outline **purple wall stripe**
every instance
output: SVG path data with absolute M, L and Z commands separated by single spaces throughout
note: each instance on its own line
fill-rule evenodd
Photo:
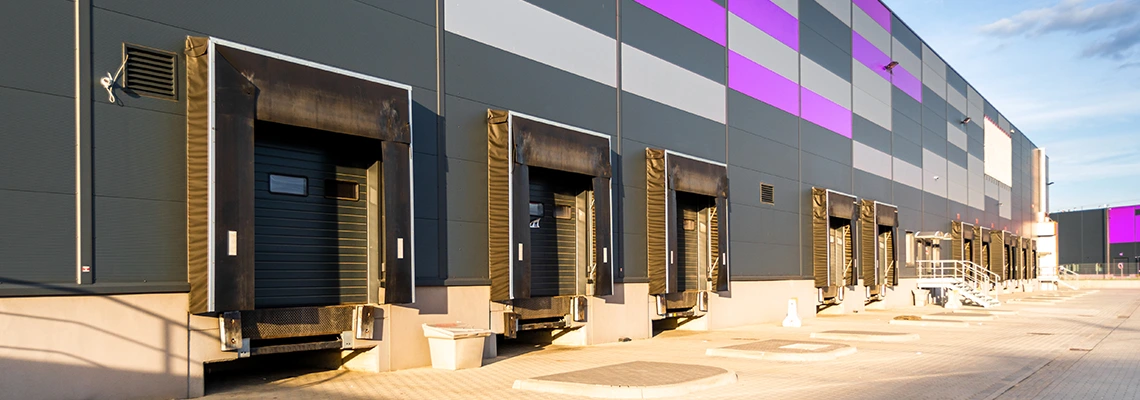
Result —
M 738 0 L 729 2 L 729 11 L 793 49 L 798 51 L 799 23 L 796 18 L 769 0 Z
M 727 22 L 724 8 L 711 0 L 634 0 L 638 3 L 658 13 L 723 46 L 727 44 Z
M 744 94 L 794 115 L 800 115 L 799 104 L 799 88 L 798 84 L 733 51 L 729 51 L 728 69 L 728 86 Z
M 921 103 L 922 101 L 922 84 L 920 80 L 900 65 L 892 69 L 892 83 L 897 87 Z
M 853 0 L 853 3 L 865 12 L 869 16 L 885 29 L 887 32 L 891 32 L 891 12 L 877 0 Z
M 802 118 L 848 138 L 852 138 L 852 115 L 851 111 L 811 91 L 806 88 L 801 88 L 801 99 Z
M 1138 242 L 1136 231 L 1137 222 L 1140 221 L 1136 215 L 1136 211 L 1140 206 L 1130 206 L 1126 207 L 1118 207 L 1109 209 L 1108 223 L 1109 227 L 1109 244 Z
M 880 50 L 873 44 L 865 39 L 859 33 L 852 31 L 852 51 L 853 57 L 888 81 L 891 81 L 891 73 L 883 68 L 891 62 L 891 58 Z

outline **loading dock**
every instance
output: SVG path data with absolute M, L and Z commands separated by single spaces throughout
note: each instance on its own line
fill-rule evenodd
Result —
M 708 310 L 708 297 L 710 292 L 728 291 L 729 251 L 727 165 L 667 150 L 648 148 L 646 152 L 647 206 L 647 248 L 649 284 L 649 294 L 655 298 L 656 312 L 651 319 L 698 317 Z
M 896 243 L 898 220 L 898 212 L 895 206 L 871 200 L 863 199 L 860 204 L 860 261 L 860 268 L 863 282 L 866 292 L 867 303 L 881 300 L 886 296 L 887 288 L 896 286 L 898 282 L 897 262 L 898 254 Z
M 843 302 L 846 287 L 858 285 L 854 262 L 853 222 L 856 216 L 857 202 L 854 196 L 821 188 L 812 188 L 812 259 L 815 284 L 818 291 L 818 305 L 836 305 Z
M 188 37 L 186 42 L 187 68 L 187 168 L 189 313 L 219 316 L 222 350 L 238 352 L 240 356 L 363 346 L 357 339 L 372 339 L 381 316 L 375 306 L 414 302 L 413 211 L 411 157 L 411 87 L 214 38 Z
M 494 332 L 513 339 L 519 331 L 546 329 L 579 328 L 587 322 L 587 296 L 607 296 L 613 292 L 611 225 L 611 153 L 609 136 L 543 119 L 510 111 L 488 110 L 488 249 L 491 284 L 491 327 Z
M 951 230 L 951 258 L 955 260 L 969 261 L 978 264 L 978 260 L 975 256 L 975 227 L 970 224 L 964 223 L 960 221 L 952 221 Z

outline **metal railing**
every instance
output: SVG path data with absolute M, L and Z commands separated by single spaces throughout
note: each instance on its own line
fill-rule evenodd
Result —
M 1067 287 L 1072 290 L 1079 290 L 1079 285 L 1075 282 L 1080 279 L 1081 275 L 1068 268 L 1067 266 L 1057 266 L 1057 282 Z
M 959 279 L 979 290 L 985 292 L 990 292 L 1001 279 L 997 274 L 973 262 L 961 260 L 916 260 L 916 266 L 919 279 L 927 279 L 950 278 Z

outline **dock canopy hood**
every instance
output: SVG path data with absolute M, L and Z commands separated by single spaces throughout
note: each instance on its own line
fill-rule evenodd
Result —
M 896 242 L 898 222 L 898 212 L 896 206 L 865 199 L 860 202 L 859 224 L 860 228 L 860 269 L 864 285 L 873 287 L 897 285 L 897 249 Z
M 854 282 L 856 277 L 852 262 L 854 258 L 854 249 L 851 228 L 856 217 L 857 201 L 853 196 L 821 188 L 813 188 L 811 193 L 812 231 L 812 262 L 816 288 L 824 288 L 846 286 Z M 832 249 L 833 245 L 843 246 L 842 250 Z
M 254 128 L 257 120 L 379 140 L 376 148 L 382 159 L 383 242 L 384 268 L 379 277 L 386 303 L 410 303 L 414 301 L 413 262 L 411 144 L 411 87 L 214 38 L 190 37 L 186 38 L 187 129 L 187 181 L 189 312 L 196 313 L 254 309 Z
M 498 301 L 529 298 L 531 289 L 530 184 L 529 167 L 543 168 L 579 174 L 591 177 L 594 203 L 593 234 L 592 239 L 596 244 L 587 283 L 593 285 L 595 296 L 612 295 L 613 287 L 611 156 L 611 138 L 606 135 L 511 111 L 487 110 L 488 166 L 488 240 L 489 274 L 491 282 L 491 300 Z
M 974 246 L 973 241 L 975 234 L 973 225 L 964 223 L 960 221 L 952 221 L 951 230 L 951 259 L 956 260 L 973 261 Z
M 650 282 L 649 295 L 656 295 L 677 293 L 680 275 L 678 269 L 678 231 L 683 228 L 678 226 L 677 192 L 682 192 L 706 196 L 712 199 L 711 240 L 712 266 L 705 275 L 712 284 L 708 288 L 726 292 L 729 288 L 729 258 L 728 195 L 729 184 L 726 165 L 662 149 L 647 148 L 646 153 L 647 203 L 647 241 L 648 273 Z

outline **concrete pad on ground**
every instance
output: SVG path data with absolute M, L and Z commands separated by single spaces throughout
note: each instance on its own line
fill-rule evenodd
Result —
M 630 362 L 563 373 L 518 380 L 514 382 L 513 388 L 532 391 L 574 395 L 598 398 L 614 398 L 618 399 L 675 397 L 736 382 L 737 378 L 736 373 L 722 368 L 698 365 L 656 362 L 635 361 Z
M 995 319 L 994 314 L 974 312 L 944 312 L 942 313 L 937 313 L 924 315 L 920 318 L 924 320 L 951 321 L 964 321 L 968 322 L 973 321 L 991 321 Z
M 706 350 L 706 355 L 720 357 L 758 359 L 776 361 L 808 362 L 833 360 L 839 357 L 856 353 L 856 348 L 850 345 L 824 342 L 773 339 L 717 348 L 710 348 Z
M 829 330 L 831 331 L 813 332 L 810 336 L 815 339 L 855 341 L 878 342 L 902 342 L 918 340 L 920 335 L 914 333 L 900 332 L 867 331 L 845 330 Z

